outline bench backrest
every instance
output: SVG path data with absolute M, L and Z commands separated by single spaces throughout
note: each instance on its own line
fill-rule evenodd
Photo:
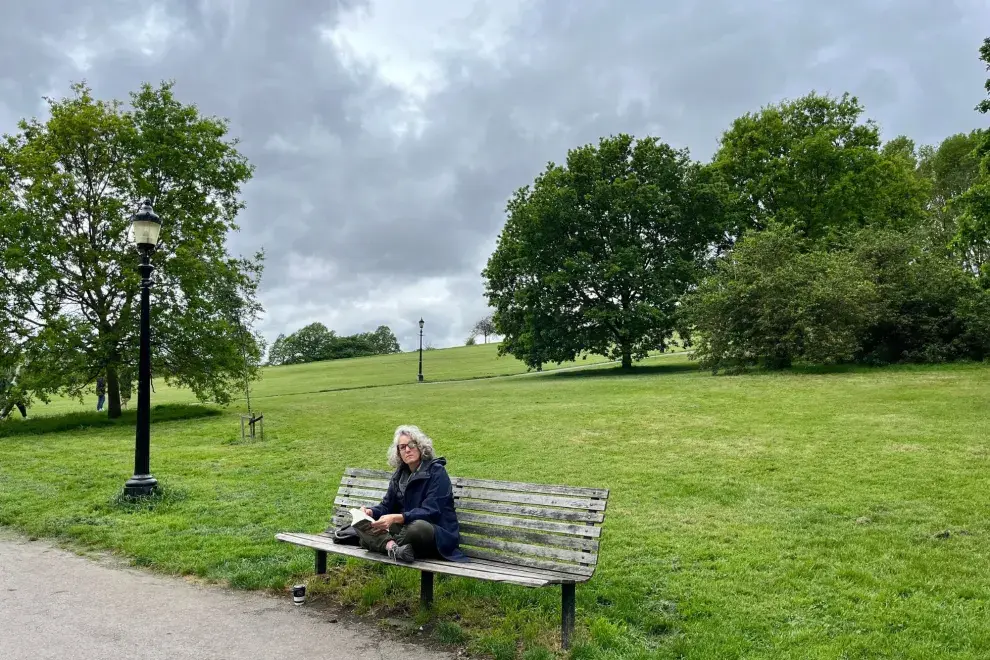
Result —
M 451 475 L 456 509 L 461 534 L 460 549 L 474 561 L 499 563 L 543 573 L 550 571 L 565 579 L 577 582 L 589 579 L 595 570 L 608 493 L 605 489 L 462 478 Z M 377 504 L 385 494 L 391 472 L 346 467 L 335 501 L 334 524 L 346 524 L 350 519 L 347 509 Z

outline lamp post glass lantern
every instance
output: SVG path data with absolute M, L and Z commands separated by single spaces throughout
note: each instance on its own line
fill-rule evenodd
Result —
M 139 361 L 138 404 L 135 443 L 135 463 L 134 474 L 125 484 L 124 491 L 127 496 L 139 497 L 153 494 L 158 484 L 150 470 L 150 386 L 151 370 L 150 347 L 150 297 L 151 277 L 154 269 L 150 262 L 151 255 L 157 247 L 161 226 L 161 219 L 153 212 L 150 199 L 145 199 L 139 211 L 131 217 L 132 238 L 141 256 L 141 261 L 138 267 L 141 278 L 140 352 Z
M 419 321 L 420 334 L 419 351 L 419 366 L 418 381 L 422 383 L 424 379 L 423 372 L 423 334 L 424 320 L 421 318 Z

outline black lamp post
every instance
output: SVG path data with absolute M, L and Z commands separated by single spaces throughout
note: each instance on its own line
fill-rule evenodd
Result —
M 141 284 L 140 348 L 139 363 L 138 404 L 137 416 L 134 475 L 126 482 L 124 489 L 126 495 L 136 497 L 151 495 L 156 489 L 158 482 L 150 473 L 150 387 L 151 369 L 150 346 L 150 287 L 152 283 L 151 277 L 154 269 L 150 262 L 151 255 L 156 248 L 161 227 L 161 219 L 153 212 L 150 199 L 144 199 L 140 210 L 130 218 L 133 232 L 133 240 L 141 256 L 139 271 L 142 277 Z
M 421 318 L 419 321 L 420 334 L 419 357 L 419 368 L 418 381 L 422 383 L 424 379 L 423 374 L 423 334 L 424 320 Z

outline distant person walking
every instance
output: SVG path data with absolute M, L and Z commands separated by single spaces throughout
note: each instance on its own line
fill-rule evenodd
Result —
M 15 369 L 8 369 L 0 373 L 0 420 L 6 419 L 10 413 L 12 409 L 16 406 L 23 418 L 27 417 L 26 407 L 23 395 L 17 385 L 17 380 L 20 370 L 20 365 Z
M 105 379 L 102 375 L 97 377 L 96 384 L 96 393 L 98 397 L 97 408 L 97 412 L 102 411 L 105 401 Z

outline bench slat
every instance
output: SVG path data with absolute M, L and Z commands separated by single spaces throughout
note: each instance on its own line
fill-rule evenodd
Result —
M 374 470 L 370 469 L 347 467 L 344 472 L 345 475 L 353 477 L 365 477 L 375 479 L 382 479 L 389 480 L 392 474 L 393 473 L 382 470 Z
M 575 537 L 525 531 L 508 527 L 476 524 L 468 522 L 459 522 L 460 532 L 489 537 L 496 537 L 547 545 L 553 547 L 568 548 L 593 553 L 597 553 L 599 546 L 599 541 Z
M 387 480 L 351 477 L 344 475 L 341 480 L 341 486 L 354 486 L 376 488 L 376 489 L 387 490 L 389 481 Z
M 603 489 L 551 484 L 543 484 L 467 478 L 451 476 L 451 481 L 455 485 L 532 493 L 540 493 L 606 499 L 609 495 L 609 489 Z M 346 468 L 344 472 L 344 478 L 362 478 L 382 482 L 374 485 L 378 487 L 386 488 L 393 473 L 387 471 L 356 468 Z M 368 482 L 360 485 L 373 485 Z
M 556 584 L 563 582 L 575 582 L 575 575 L 558 571 L 520 566 L 515 564 L 472 557 L 468 565 L 474 569 L 493 571 L 497 573 L 512 573 L 547 580 L 551 583 Z M 330 536 L 321 533 L 316 535 L 332 543 Z M 349 522 L 349 516 L 345 521 Z M 346 519 L 340 518 L 341 522 Z
M 590 525 L 579 525 L 528 518 L 494 516 L 458 509 L 456 513 L 458 521 L 482 523 L 490 525 L 504 526 L 560 533 L 593 538 L 599 538 L 601 534 L 601 527 Z
M 485 566 L 497 567 L 511 566 L 512 570 L 527 575 L 531 575 L 535 577 L 548 578 L 555 583 L 580 581 L 588 578 L 568 573 L 543 569 L 524 567 L 517 564 L 506 564 L 505 562 L 488 560 L 472 556 L 469 560 L 471 565 L 476 567 Z
M 461 550 L 466 555 L 473 558 L 487 559 L 496 562 L 549 570 L 574 576 L 574 581 L 584 581 L 593 575 L 595 566 L 582 566 L 575 564 L 568 564 L 533 558 L 514 556 L 488 550 L 481 549 L 469 546 L 462 546 Z
M 369 552 L 359 547 L 333 544 L 328 538 L 315 535 L 291 533 L 280 533 L 275 536 L 279 541 L 341 555 L 437 573 L 500 582 L 505 582 L 530 587 L 544 586 L 551 583 L 551 578 L 535 577 L 529 574 L 514 571 L 512 566 L 504 564 L 504 569 L 489 565 L 483 567 L 475 567 L 472 562 L 420 561 L 405 563 L 390 559 L 387 555 Z
M 454 488 L 454 499 L 468 498 L 511 503 L 541 504 L 551 506 L 592 510 L 604 510 L 606 505 L 605 500 L 568 498 L 558 496 L 472 488 L 460 486 Z M 387 491 L 383 489 L 375 489 L 353 485 L 342 484 L 338 491 L 338 495 L 360 495 L 380 499 L 384 497 Z
M 356 487 L 345 486 L 341 486 L 338 491 L 338 495 L 343 496 L 361 496 L 375 499 L 376 501 L 380 501 L 387 492 L 383 490 L 374 490 Z
M 547 546 L 536 545 L 476 536 L 472 534 L 460 534 L 460 540 L 461 546 L 472 546 L 504 551 L 518 554 L 557 559 L 567 562 L 581 563 L 592 565 L 597 564 L 597 554 L 563 549 Z
M 553 546 L 575 549 L 593 553 L 597 552 L 599 546 L 597 540 L 568 536 L 557 536 L 525 531 L 506 527 L 486 525 L 476 525 L 463 519 L 467 514 L 459 515 L 459 531 L 482 536 L 498 537 L 540 543 L 544 542 Z M 336 512 L 331 520 L 332 525 L 339 527 L 349 525 L 351 520 L 350 516 L 345 509 L 341 509 Z
M 605 489 L 586 488 L 560 485 L 527 483 L 457 477 L 452 476 L 451 480 L 454 485 L 512 491 L 517 491 L 529 493 L 536 493 L 595 498 L 607 498 L 609 490 Z
M 541 508 L 529 506 L 477 500 L 461 500 L 456 503 L 455 508 L 458 512 L 463 510 L 526 516 L 557 520 L 601 523 L 604 519 L 604 513 L 599 511 L 594 512 L 577 510 Z
M 474 524 L 467 519 L 471 514 L 458 514 L 460 531 L 475 535 L 496 537 L 541 543 L 564 548 L 569 548 L 594 553 L 598 551 L 599 543 L 596 539 L 592 539 L 537 533 L 507 527 L 479 524 Z M 331 521 L 336 526 L 349 525 L 351 520 L 350 516 L 346 509 L 341 508 L 336 511 Z
M 455 508 L 456 512 L 465 511 L 480 511 L 496 513 L 516 514 L 526 516 L 559 520 L 586 522 L 602 522 L 604 515 L 600 512 L 592 512 L 576 510 L 544 508 L 489 501 L 464 499 L 455 497 Z M 357 494 L 351 492 L 336 497 L 333 503 L 349 507 L 372 506 L 379 503 L 382 498 L 373 496 Z
M 467 498 L 491 501 L 530 504 L 588 510 L 603 511 L 606 505 L 606 501 L 586 498 L 575 498 L 551 495 L 544 495 L 485 489 L 456 486 L 454 490 L 454 500 Z
M 378 503 L 378 500 L 373 500 L 366 498 L 354 498 L 336 497 L 334 500 L 334 504 L 342 507 L 346 509 L 364 506 L 369 508 Z
M 458 565 L 478 571 L 527 577 L 545 581 L 551 584 L 573 581 L 574 575 L 553 571 L 528 568 L 510 564 L 474 558 L 468 558 L 468 562 L 459 562 Z

